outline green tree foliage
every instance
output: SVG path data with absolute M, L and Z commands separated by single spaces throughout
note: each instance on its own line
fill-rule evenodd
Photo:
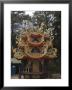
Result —
M 35 21 L 37 25 L 39 25 L 40 28 L 42 22 L 44 22 L 46 26 L 45 30 L 44 28 L 45 32 L 47 29 L 50 33 L 51 31 L 51 34 L 54 38 L 53 42 L 54 48 L 55 46 L 58 50 L 58 58 L 53 61 L 52 62 L 48 64 L 48 69 L 49 67 L 50 71 L 55 72 L 60 72 L 61 70 L 61 12 L 59 11 L 36 11 L 34 14 L 33 19 L 32 17 L 33 21 Z M 46 61 L 45 65 L 47 63 Z
M 12 43 L 13 41 L 12 45 L 15 47 L 16 46 L 15 43 L 16 33 L 14 31 L 14 24 L 16 23 L 20 23 L 21 24 L 23 20 L 29 20 L 30 22 L 31 18 L 30 16 L 25 14 L 25 11 L 12 11 L 11 14 L 11 25 L 12 37 Z
M 13 41 L 12 45 L 14 46 L 14 43 L 16 42 L 14 42 L 16 34 L 13 32 L 13 29 L 14 23 L 22 23 L 23 20 L 28 20 L 32 22 L 34 26 L 39 26 L 40 27 L 42 22 L 44 22 L 44 23 L 46 26 L 44 29 L 45 32 L 50 32 L 50 33 L 53 37 L 54 40 L 53 41 L 54 48 L 55 46 L 58 50 L 58 58 L 53 61 L 47 65 L 50 67 L 47 67 L 51 69 L 49 70 L 53 70 L 54 72 L 54 70 L 58 72 L 62 71 L 61 70 L 61 11 L 35 11 L 32 17 L 28 15 L 25 14 L 25 11 L 12 11 L 11 14 L 11 22 L 12 36 L 12 43 Z
M 11 11 L 11 43 L 12 41 L 11 46 L 12 48 L 16 48 L 16 37 L 17 33 L 14 32 L 14 27 L 15 23 L 17 23 L 21 24 L 23 20 L 29 20 L 30 22 L 31 18 L 30 16 L 25 14 L 25 11 Z M 12 51 L 12 55 L 13 57 L 13 53 Z

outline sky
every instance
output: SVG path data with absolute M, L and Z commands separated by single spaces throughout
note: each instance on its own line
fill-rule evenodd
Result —
M 33 16 L 33 13 L 36 11 L 25 11 L 25 14 L 29 14 L 29 16 Z

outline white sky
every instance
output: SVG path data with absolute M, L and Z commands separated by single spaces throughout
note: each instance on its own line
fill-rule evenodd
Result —
M 33 16 L 33 13 L 36 11 L 25 11 L 25 14 L 30 14 L 28 15 Z

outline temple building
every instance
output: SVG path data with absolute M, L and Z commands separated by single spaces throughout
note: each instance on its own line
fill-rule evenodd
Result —
M 18 60 L 21 60 L 22 64 L 23 62 L 22 72 L 19 73 L 23 74 L 24 78 L 36 78 L 34 79 L 39 78 L 44 78 L 43 76 L 47 73 L 49 72 L 46 70 L 45 71 L 45 67 L 46 67 L 44 63 L 45 59 L 46 61 L 55 60 L 53 59 L 57 57 L 57 49 L 53 47 L 53 40 L 49 34 L 43 31 L 43 23 L 41 27 L 36 29 L 37 30 L 33 30 L 29 29 L 24 31 L 20 33 L 19 37 L 16 37 L 17 48 L 16 49 L 14 53 L 14 57 Z

